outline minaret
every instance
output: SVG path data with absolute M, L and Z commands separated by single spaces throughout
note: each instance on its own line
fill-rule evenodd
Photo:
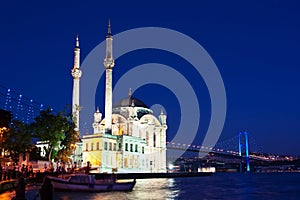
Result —
M 100 111 L 98 107 L 97 108 L 97 109 L 95 113 L 94 114 L 94 124 L 93 122 L 94 134 L 95 134 L 99 133 L 100 129 L 99 128 L 102 117 L 102 113 Z
M 80 69 L 79 70 L 80 64 L 80 56 L 79 39 L 77 34 L 76 38 L 76 42 L 74 50 L 74 66 L 71 72 L 73 79 L 73 86 L 72 105 L 72 110 L 73 118 L 75 125 L 75 131 L 79 131 L 79 113 L 80 109 L 79 98 L 80 86 L 79 84 L 82 73 Z
M 114 61 L 112 53 L 112 41 L 113 39 L 111 34 L 111 30 L 110 19 L 108 22 L 108 33 L 106 37 L 106 56 L 104 60 L 104 65 L 106 69 L 106 78 L 105 97 L 105 133 L 110 134 L 111 134 L 112 124 L 112 70 L 114 66 Z
M 161 109 L 161 112 L 159 116 L 158 117 L 159 120 L 164 128 L 167 129 L 167 125 L 166 121 L 167 117 L 163 112 L 163 109 Z

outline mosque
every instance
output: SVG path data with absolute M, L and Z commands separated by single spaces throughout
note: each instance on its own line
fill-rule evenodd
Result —
M 93 133 L 86 134 L 81 136 L 82 142 L 77 150 L 82 155 L 81 159 L 84 165 L 89 161 L 93 167 L 99 168 L 99 172 L 114 172 L 118 173 L 139 172 L 166 172 L 166 135 L 167 125 L 166 120 L 167 116 L 162 112 L 156 117 L 151 109 L 140 100 L 134 97 L 130 88 L 128 96 L 121 100 L 116 104 L 112 106 L 112 77 L 113 69 L 115 65 L 113 57 L 113 38 L 111 32 L 110 21 L 108 24 L 108 33 L 106 37 L 106 55 L 104 61 L 104 65 L 106 70 L 105 91 L 105 118 L 102 118 L 102 114 L 97 107 L 94 116 L 94 121 L 91 125 L 93 128 Z M 80 103 L 79 99 L 80 91 L 80 80 L 82 73 L 80 67 L 80 53 L 79 40 L 77 35 L 76 40 L 76 45 L 74 51 L 74 66 L 71 72 L 73 80 L 72 111 L 76 128 L 79 132 L 79 127 L 80 119 L 79 115 L 80 111 L 79 107 Z

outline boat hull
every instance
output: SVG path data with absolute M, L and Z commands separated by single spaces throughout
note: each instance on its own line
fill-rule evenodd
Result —
M 136 182 L 134 179 L 134 181 L 124 182 L 102 183 L 98 184 L 96 183 L 92 184 L 88 183 L 72 183 L 67 180 L 62 179 L 54 177 L 49 177 L 51 180 L 52 185 L 55 190 L 71 191 L 88 192 L 100 192 L 119 191 L 132 191 L 133 188 Z

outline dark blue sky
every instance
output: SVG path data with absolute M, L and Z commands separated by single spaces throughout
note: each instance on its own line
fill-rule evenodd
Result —
M 223 79 L 227 96 L 227 115 L 225 125 L 220 140 L 225 140 L 234 136 L 241 130 L 248 130 L 254 140 L 265 152 L 285 154 L 300 155 L 299 143 L 300 139 L 300 96 L 299 92 L 300 78 L 299 60 L 300 32 L 300 4 L 296 1 L 268 1 L 181 1 L 177 4 L 173 1 L 56 1 L 20 1 L 1 3 L 0 12 L 0 30 L 1 84 L 47 105 L 51 105 L 56 110 L 63 110 L 66 104 L 71 104 L 72 84 L 72 79 L 70 72 L 73 65 L 74 34 L 79 33 L 81 45 L 81 59 L 83 60 L 88 53 L 105 38 L 107 19 L 111 18 L 113 35 L 129 29 L 149 26 L 169 28 L 186 34 L 201 44 L 211 56 L 218 67 Z M 169 116 L 169 138 L 177 129 L 178 120 L 174 113 L 178 110 L 176 101 L 167 105 L 168 99 L 172 97 L 172 93 L 165 88 L 154 85 L 141 88 L 134 94 L 148 105 L 159 103 L 166 106 Z M 141 52 L 137 51 L 122 57 L 116 61 L 116 66 L 125 67 L 116 71 L 117 77 L 130 68 L 144 62 L 160 62 L 176 68 L 178 63 L 185 63 L 177 58 L 165 52 Z M 201 142 L 201 133 L 207 129 L 210 115 L 208 94 L 204 86 L 200 84 L 198 89 L 206 97 L 201 100 L 200 106 L 204 113 L 201 120 L 198 140 L 196 139 L 196 144 Z M 153 91 L 161 91 L 164 95 L 159 96 L 162 100 L 155 99 Z M 190 75 L 190 81 L 202 82 L 201 78 Z M 104 100 L 98 92 L 100 106 Z M 101 62 L 98 67 L 103 67 Z M 189 74 L 193 72 L 181 72 Z

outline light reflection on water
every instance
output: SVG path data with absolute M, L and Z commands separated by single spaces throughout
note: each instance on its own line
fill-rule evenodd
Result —
M 96 199 L 107 200 L 116 199 L 120 200 L 131 199 L 143 200 L 154 199 L 175 199 L 178 197 L 180 190 L 176 186 L 174 179 L 138 179 L 134 188 L 132 192 L 118 192 L 96 193 L 76 193 L 54 192 L 54 199 L 67 200 L 82 199 L 87 199 L 87 197 L 91 200 Z

